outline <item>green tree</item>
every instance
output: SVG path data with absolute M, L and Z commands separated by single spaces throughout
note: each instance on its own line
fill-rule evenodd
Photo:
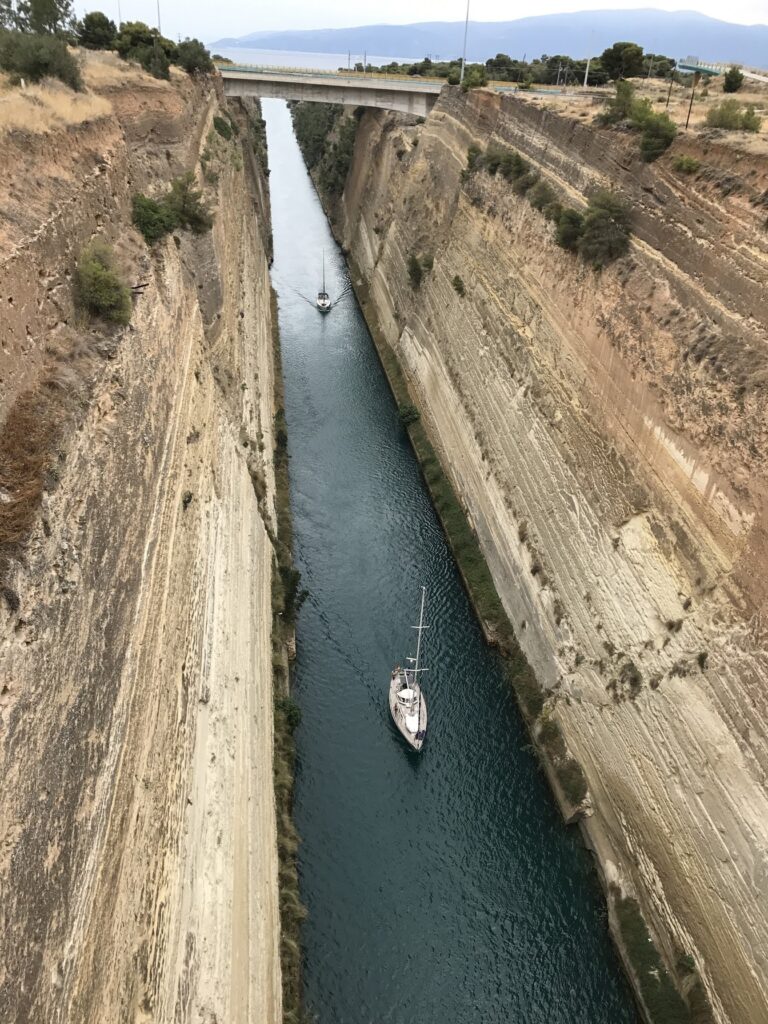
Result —
M 556 224 L 555 241 L 563 248 L 570 251 L 574 251 L 578 248 L 578 244 L 584 229 L 584 217 L 580 212 L 572 208 L 563 208 Z
M 117 36 L 117 29 L 115 23 L 100 11 L 88 12 L 77 26 L 77 37 L 81 46 L 90 49 L 101 50 L 114 48 Z
M 186 39 L 177 45 L 177 64 L 189 74 L 198 73 L 210 73 L 215 69 L 210 54 L 201 41 L 195 39 Z
M 71 30 L 75 23 L 74 13 L 71 0 L 18 0 L 16 16 L 16 24 L 23 31 L 39 34 L 52 34 L 63 33 Z
M 741 87 L 744 80 L 744 76 L 738 67 L 734 65 L 730 67 L 723 77 L 723 92 L 728 93 L 736 93 Z
M 130 289 L 122 282 L 115 268 L 112 250 L 103 240 L 97 238 L 84 249 L 79 258 L 75 276 L 75 296 L 77 304 L 91 314 L 108 321 L 124 325 L 129 322 L 132 310 Z
M 0 29 L 12 29 L 15 25 L 15 12 L 13 0 L 0 0 Z
M 600 58 L 601 65 L 611 80 L 615 81 L 620 79 L 635 77 L 641 75 L 643 70 L 643 49 L 639 45 L 629 42 L 617 42 L 604 51 Z
M 583 231 L 578 242 L 578 253 L 597 270 L 625 254 L 629 246 L 630 221 L 628 209 L 622 200 L 613 192 L 601 190 L 591 197 L 583 225 Z
M 3 31 L 0 35 L 0 68 L 10 73 L 13 78 L 36 82 L 46 77 L 57 78 L 76 91 L 80 91 L 83 86 L 78 62 L 69 51 L 63 40 L 52 36 L 27 33 L 16 31 Z
M 485 67 L 482 65 L 473 64 L 466 66 L 462 87 L 465 92 L 471 89 L 486 86 L 488 81 Z

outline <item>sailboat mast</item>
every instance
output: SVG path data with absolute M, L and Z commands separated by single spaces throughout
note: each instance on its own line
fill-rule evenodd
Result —
M 324 294 L 326 292 L 325 279 L 325 275 L 324 252 L 324 248 L 322 254 L 322 290 Z
M 417 674 L 419 669 L 420 650 L 423 628 L 423 617 L 425 601 L 426 588 L 422 586 L 422 594 L 418 632 L 417 647 L 414 672 L 415 674 L 415 678 L 418 678 Z

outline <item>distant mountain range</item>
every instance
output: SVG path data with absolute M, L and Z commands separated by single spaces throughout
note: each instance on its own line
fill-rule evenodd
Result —
M 627 40 L 639 43 L 645 50 L 678 58 L 693 55 L 708 61 L 731 61 L 758 67 L 768 66 L 768 25 L 744 26 L 717 20 L 692 11 L 668 12 L 652 9 L 590 11 L 529 17 L 503 22 L 469 22 L 468 59 L 482 61 L 501 52 L 516 58 L 563 54 L 578 57 L 598 54 L 615 41 Z M 251 33 L 237 38 L 220 39 L 210 44 L 213 49 L 236 47 L 320 53 L 373 53 L 394 58 L 406 55 L 448 59 L 461 54 L 464 22 L 426 22 L 410 25 L 375 25 L 344 29 L 293 30 Z

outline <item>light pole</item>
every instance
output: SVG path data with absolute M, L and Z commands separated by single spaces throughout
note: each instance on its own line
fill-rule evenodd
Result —
M 470 0 L 467 0 L 464 39 L 462 60 L 460 78 L 460 85 L 463 81 L 465 72 L 467 40 Z

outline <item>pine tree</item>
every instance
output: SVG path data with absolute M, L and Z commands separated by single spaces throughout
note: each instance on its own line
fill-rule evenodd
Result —
M 17 11 L 17 26 L 23 31 L 41 34 L 55 34 L 70 31 L 74 24 L 74 14 L 72 0 L 19 0 Z
M 13 0 L 0 0 L 0 29 L 11 29 L 15 27 L 16 13 L 14 7 Z

